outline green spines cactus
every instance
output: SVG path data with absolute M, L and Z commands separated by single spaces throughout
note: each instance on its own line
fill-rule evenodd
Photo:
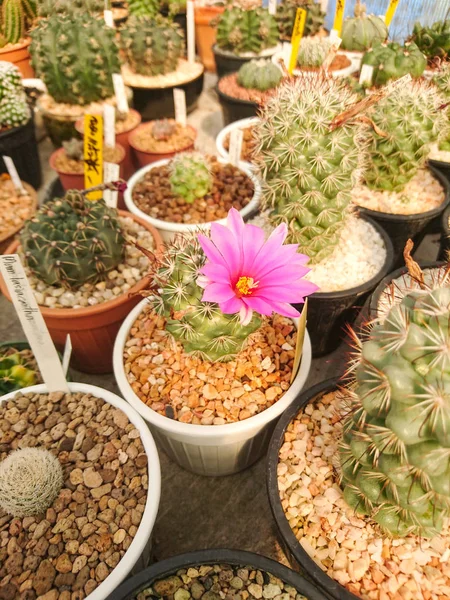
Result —
M 374 105 L 370 117 L 375 126 L 369 130 L 369 157 L 365 179 L 368 186 L 374 190 L 401 191 L 424 164 L 429 153 L 431 144 L 446 136 L 449 129 L 449 124 L 444 111 L 440 109 L 442 99 L 434 86 L 424 81 L 414 81 L 409 84 L 401 86 Z
M 383 19 L 374 15 L 366 16 L 366 7 L 357 0 L 355 7 L 355 16 L 344 20 L 341 34 L 342 42 L 341 46 L 343 50 L 352 51 L 366 51 L 378 42 L 382 43 L 388 38 L 388 29 Z
M 160 4 L 159 0 L 129 0 L 128 3 L 129 14 L 132 16 L 145 16 L 154 18 L 159 14 L 159 10 Z
M 102 15 L 105 8 L 105 4 L 104 0 L 40 0 L 38 7 L 38 15 L 42 17 L 49 17 L 56 13 L 63 13 L 67 15 L 81 14 Z
M 358 512 L 372 517 L 388 534 L 405 537 L 410 534 L 431 537 L 440 532 L 444 518 L 450 515 L 450 287 L 409 292 L 400 303 L 393 306 L 385 317 L 373 327 L 367 340 L 362 343 L 360 351 L 355 359 L 355 381 L 351 389 L 351 409 L 345 420 L 340 452 L 344 498 Z
M 1 349 L 0 354 L 0 396 L 29 386 L 35 385 L 37 382 L 36 362 L 30 350 L 24 350 L 20 351 L 13 348 L 9 348 L 5 351 Z
M 295 21 L 297 8 L 303 8 L 307 10 L 307 14 L 303 36 L 313 36 L 320 31 L 326 17 L 326 13 L 322 11 L 320 3 L 313 0 L 284 0 L 277 6 L 276 18 L 280 33 L 280 38 L 286 41 L 290 41 L 292 34 Z
M 243 347 L 249 335 L 261 326 L 261 319 L 255 314 L 248 326 L 242 326 L 239 321 L 239 315 L 224 315 L 215 303 L 202 302 L 203 289 L 197 285 L 198 270 L 205 264 L 205 256 L 196 238 L 184 236 L 177 239 L 167 250 L 162 263 L 154 278 L 154 286 L 158 291 L 158 295 L 153 298 L 154 310 L 167 318 L 166 330 L 183 345 L 185 351 L 209 361 L 230 361 Z
M 18 127 L 27 123 L 31 117 L 31 113 L 22 84 L 22 81 L 19 69 L 12 63 L 0 61 L 0 128 L 7 128 Z
M 447 59 L 450 55 L 450 18 L 442 21 L 436 22 L 430 27 L 421 26 L 420 23 L 416 23 L 413 30 L 412 41 L 414 41 L 420 50 L 430 59 Z
M 312 263 L 316 263 L 331 254 L 339 240 L 344 221 L 351 198 L 351 191 L 357 181 L 364 158 L 364 127 L 360 122 L 346 123 L 334 129 L 329 126 L 334 118 L 342 114 L 353 104 L 354 95 L 345 84 L 330 76 L 322 75 L 310 76 L 306 74 L 281 84 L 262 109 L 260 122 L 255 126 L 255 134 L 258 144 L 256 151 L 256 160 L 261 169 L 265 183 L 264 198 L 266 207 L 274 210 L 272 217 L 275 222 L 283 221 L 288 224 L 290 241 L 300 244 L 299 251 L 309 256 Z
M 160 16 L 154 19 L 143 16 L 139 17 L 131 16 L 121 31 L 121 42 L 126 60 L 132 71 L 140 75 L 151 76 L 163 75 L 176 70 L 180 59 L 183 55 L 185 49 L 183 32 L 177 24 Z
M 50 285 L 57 285 L 71 289 L 75 289 L 88 282 L 95 283 L 103 279 L 108 271 L 118 266 L 123 258 L 125 241 L 117 217 L 116 211 L 106 206 L 103 200 L 88 201 L 81 192 L 73 190 L 66 193 L 65 198 L 53 200 L 40 208 L 33 219 L 26 222 L 20 236 L 21 245 L 24 252 L 26 264 L 40 280 Z
M 222 50 L 230 51 L 236 54 L 240 54 L 248 52 L 259 53 L 264 49 L 276 46 L 279 38 L 279 33 L 276 19 L 266 9 L 258 8 L 247 10 L 237 7 L 231 7 L 226 9 L 220 17 L 217 28 L 217 46 Z
M 450 102 L 450 63 L 446 63 L 440 70 L 433 78 L 433 82 L 436 86 L 443 98 L 446 103 Z M 439 146 L 439 150 L 450 151 L 450 132 L 445 136 L 441 136 Z M 446 109 L 447 119 L 450 124 L 450 105 Z
M 302 67 L 313 68 L 320 68 L 327 57 L 333 43 L 329 38 L 303 38 L 301 41 L 297 61 L 298 65 Z
M 266 91 L 275 88 L 280 82 L 283 76 L 279 68 L 270 61 L 261 59 L 247 62 L 239 69 L 237 77 L 238 84 L 248 89 L 256 89 L 260 91 Z
M 364 55 L 362 61 L 362 65 L 368 65 L 373 66 L 374 70 L 372 82 L 374 86 L 381 86 L 386 85 L 389 81 L 398 79 L 409 73 L 414 78 L 420 77 L 425 69 L 427 64 L 426 58 L 414 43 L 407 43 L 403 46 L 395 42 L 388 43 L 375 43 L 372 49 L 368 50 Z
M 43 79 L 52 98 L 57 102 L 79 105 L 85 105 L 111 97 L 114 93 L 112 74 L 120 72 L 119 51 L 116 43 L 114 30 L 106 26 L 103 20 L 84 14 L 69 16 L 55 14 L 47 19 L 41 20 L 38 25 L 30 34 L 32 38 L 31 53 L 33 58 L 32 63 L 37 75 Z
M 211 191 L 213 182 L 210 166 L 207 159 L 200 154 L 196 153 L 179 153 L 170 161 L 170 181 L 172 192 L 174 196 L 183 198 L 186 202 L 191 203 L 202 198 Z
M 7 42 L 13 44 L 17 43 L 20 39 L 24 37 L 25 29 L 25 16 L 21 0 L 3 0 L 2 7 L 2 33 Z

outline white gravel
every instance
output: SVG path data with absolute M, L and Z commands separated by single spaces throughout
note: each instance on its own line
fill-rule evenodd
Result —
M 431 152 L 430 150 L 429 158 L 435 160 L 449 163 L 449 168 L 450 166 L 450 151 L 440 150 L 439 151 L 438 144 L 433 144 L 431 147 Z

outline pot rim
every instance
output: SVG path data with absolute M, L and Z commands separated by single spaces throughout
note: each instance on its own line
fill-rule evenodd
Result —
M 74 308 L 52 308 L 39 306 L 41 314 L 45 317 L 55 319 L 70 319 L 86 317 L 92 317 L 96 315 L 110 311 L 123 304 L 127 301 L 129 296 L 137 294 L 146 287 L 152 278 L 151 273 L 143 278 L 127 291 L 116 298 L 90 307 Z M 148 230 L 152 234 L 155 244 L 154 253 L 156 254 L 162 249 L 163 245 L 162 239 L 158 231 L 149 223 L 127 211 L 118 210 L 119 215 L 123 217 L 130 217 Z M 11 243 L 6 249 L 4 254 L 15 254 L 20 243 L 17 239 Z M 0 290 L 11 303 L 11 298 L 3 278 L 0 274 Z
M 148 129 L 150 125 L 157 120 L 151 120 L 153 121 L 148 121 L 139 125 L 130 133 L 129 140 L 129 145 L 137 152 L 152 156 L 159 156 L 164 155 L 171 156 L 189 149 L 194 145 L 197 138 L 198 130 L 188 123 L 185 127 L 193 131 L 196 137 L 186 146 L 180 149 L 175 150 L 171 152 L 154 152 L 141 149 L 137 147 L 136 143 L 134 139 L 139 132 L 143 130 Z M 176 119 L 168 119 L 174 121 Z
M 130 572 L 142 553 L 152 532 L 159 506 L 161 485 L 161 473 L 158 452 L 150 431 L 142 417 L 124 400 L 115 394 L 98 386 L 76 382 L 67 384 L 71 393 L 80 392 L 93 395 L 118 408 L 126 415 L 131 423 L 138 429 L 148 462 L 147 476 L 149 481 L 145 506 L 137 531 L 129 547 L 117 565 L 103 582 L 88 596 L 89 600 L 103 600 L 109 596 Z M 47 387 L 44 383 L 12 392 L 0 397 L 0 403 L 12 399 L 19 393 L 47 393 Z
M 279 42 L 274 46 L 264 49 L 258 53 L 249 52 L 242 55 L 240 54 L 235 54 L 230 51 L 220 49 L 217 42 L 212 46 L 213 53 L 216 55 L 233 60 L 245 62 L 257 58 L 270 58 L 276 53 L 282 50 L 282 44 Z
M 22 221 L 20 225 L 13 229 L 0 236 L 0 243 L 5 241 L 14 236 L 21 230 L 24 225 L 26 221 L 34 216 L 38 208 L 38 197 L 37 192 L 31 185 L 26 182 L 21 180 L 24 187 L 28 194 L 32 200 L 32 204 L 30 217 Z M 5 251 L 3 254 L 7 253 Z
M 114 375 L 118 386 L 123 396 L 143 417 L 146 421 L 159 428 L 170 433 L 178 434 L 188 437 L 198 438 L 203 442 L 225 437 L 230 434 L 242 433 L 262 426 L 276 418 L 292 403 L 289 392 L 296 393 L 302 389 L 310 370 L 312 351 L 309 335 L 306 329 L 304 338 L 302 359 L 294 381 L 278 401 L 268 408 L 257 414 L 242 421 L 220 425 L 199 425 L 179 422 L 159 414 L 144 403 L 133 390 L 126 376 L 124 367 L 123 352 L 128 335 L 134 323 L 149 301 L 145 298 L 131 311 L 122 324 L 115 340 L 113 352 L 113 363 Z M 292 319 L 297 326 L 299 319 Z
M 226 126 L 220 130 L 216 138 L 216 146 L 219 156 L 225 160 L 229 160 L 229 152 L 225 149 L 224 145 L 224 141 L 227 135 L 232 131 L 236 129 L 245 129 L 249 126 L 259 121 L 259 117 L 247 117 L 231 123 Z M 254 168 L 254 166 L 251 162 L 247 161 L 241 161 L 239 162 L 250 168 Z
M 345 77 L 357 72 L 360 66 L 359 62 L 356 58 L 346 55 L 340 50 L 337 54 L 345 55 L 348 60 L 350 60 L 350 65 L 341 69 L 330 71 L 330 74 L 334 77 L 338 78 L 341 77 Z M 274 54 L 271 59 L 274 64 L 279 67 L 279 60 L 284 58 L 284 51 L 281 51 Z M 317 69 L 317 71 L 304 71 L 299 67 L 294 68 L 294 73 L 312 73 L 313 75 L 320 72 L 320 68 Z
M 19 42 L 12 44 L 10 43 L 5 46 L 2 48 L 0 48 L 0 55 L 5 54 L 13 53 L 21 50 L 30 46 L 31 42 L 31 37 L 26 35 L 23 39 L 19 40 Z
M 215 87 L 215 90 L 219 97 L 219 100 L 224 100 L 225 102 L 232 103 L 241 104 L 245 106 L 254 107 L 259 108 L 259 103 L 255 101 L 241 99 L 231 96 L 220 90 L 219 85 L 220 80 L 229 75 L 232 75 L 236 73 L 228 73 L 222 77 L 221 77 L 219 81 Z M 248 118 L 254 118 L 253 116 Z M 235 123 L 236 121 L 232 122 Z
M 443 232 L 441 232 L 445 235 L 450 236 L 450 227 L 449 223 L 450 217 L 450 206 L 446 206 L 448 207 L 443 211 L 442 220 L 442 226 Z
M 205 72 L 205 68 L 202 62 L 196 59 L 195 64 L 202 67 L 202 71 L 187 79 L 180 82 L 174 83 L 168 81 L 162 84 L 160 83 L 151 87 L 140 84 L 142 85 L 133 84 L 127 77 L 125 72 L 124 78 L 126 87 L 130 88 L 132 90 L 137 90 L 144 93 L 152 94 L 158 90 L 168 90 L 176 88 L 186 88 L 200 79 L 204 78 Z M 186 58 L 181 58 L 180 60 L 188 62 Z M 149 76 L 149 79 L 158 77 L 160 76 Z M 168 74 L 164 76 L 167 77 Z M 127 65 L 128 69 L 129 65 Z
M 57 157 L 65 151 L 64 147 L 60 147 L 52 152 L 49 159 L 49 164 L 51 168 L 59 174 L 70 176 L 80 176 L 84 177 L 84 173 L 75 173 L 67 171 L 63 171 L 57 168 L 55 163 Z M 116 141 L 115 148 L 117 148 L 122 152 L 122 156 L 118 163 L 113 164 L 121 165 L 124 161 L 126 157 L 126 153 L 125 149 L 121 144 Z
M 116 138 L 121 135 L 128 134 L 132 132 L 141 125 L 142 121 L 142 116 L 138 111 L 133 108 L 129 107 L 128 112 L 138 115 L 139 119 L 138 124 L 118 133 L 115 133 Z M 76 131 L 82 135 L 84 134 L 84 126 L 83 128 L 84 120 L 84 115 L 79 117 L 75 123 L 75 127 Z M 97 113 L 100 114 L 102 113 Z

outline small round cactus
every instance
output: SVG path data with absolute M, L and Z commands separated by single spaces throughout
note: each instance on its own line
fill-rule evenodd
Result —
M 260 91 L 266 91 L 275 88 L 280 82 L 283 76 L 279 68 L 271 62 L 263 59 L 253 60 L 246 63 L 239 69 L 237 77 L 238 84 L 247 89 L 256 89 Z
M 151 129 L 151 134 L 153 138 L 159 141 L 165 141 L 169 139 L 175 132 L 176 128 L 176 124 L 173 120 L 165 119 L 161 119 L 154 122 Z
M 170 162 L 170 181 L 173 195 L 183 198 L 186 202 L 191 203 L 205 196 L 211 191 L 213 180 L 210 167 L 207 160 L 201 154 L 195 153 L 180 153 Z
M 327 38 L 303 38 L 300 45 L 297 62 L 299 66 L 310 68 L 320 68 L 324 62 L 332 46 L 332 42 Z
M 0 61 L 0 128 L 7 128 L 18 127 L 27 123 L 31 117 L 31 113 L 22 84 L 22 81 L 19 69 L 11 63 L 4 61 Z
M 18 518 L 29 516 L 36 516 L 45 512 L 51 505 L 60 492 L 63 482 L 63 472 L 62 467 L 57 458 L 50 452 L 43 448 L 24 448 L 12 452 L 5 460 L 0 463 L 0 506 L 6 513 Z

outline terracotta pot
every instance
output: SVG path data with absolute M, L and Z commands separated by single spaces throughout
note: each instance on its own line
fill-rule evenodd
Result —
M 15 64 L 19 69 L 23 78 L 35 78 L 35 73 L 31 66 L 31 57 L 29 51 L 29 47 L 31 43 L 31 38 L 27 38 L 24 40 L 16 44 L 9 44 L 0 50 L 0 61 L 6 61 Z
M 224 12 L 225 7 L 221 6 L 195 6 L 195 29 L 197 49 L 199 56 L 207 71 L 216 72 L 216 66 L 212 47 L 216 41 L 216 26 L 211 25 L 211 21 L 216 17 Z
M 22 222 L 19 226 L 0 237 L 0 254 L 3 254 L 6 248 L 11 245 L 14 239 L 15 235 L 19 232 L 22 227 L 24 222 Z M 36 212 L 38 204 L 38 200 L 37 193 L 32 186 L 25 182 L 22 182 L 24 187 L 31 197 L 33 201 L 33 205 L 32 212 L 30 218 Z
M 129 141 L 134 156 L 139 166 L 139 168 L 163 159 L 170 159 L 178 153 L 188 151 L 193 149 L 197 135 L 197 130 L 188 124 L 187 127 L 195 133 L 195 137 L 193 141 L 186 146 L 175 151 L 166 153 L 156 153 L 139 149 L 136 144 L 136 136 L 141 132 L 152 127 L 153 122 L 151 121 L 141 125 L 130 134 Z
M 151 274 L 136 284 L 126 293 L 112 300 L 90 307 L 74 309 L 70 308 L 62 309 L 54 309 L 41 306 L 40 309 L 48 328 L 53 341 L 58 350 L 63 350 L 67 334 L 70 333 L 73 347 L 71 363 L 72 367 L 83 372 L 100 374 L 113 372 L 112 357 L 113 347 L 116 335 L 123 321 L 131 311 L 143 298 L 137 294 L 149 284 Z M 154 227 L 140 218 L 125 211 L 119 211 L 120 216 L 131 218 L 147 229 L 153 236 L 156 251 L 160 250 L 162 245 L 162 239 Z M 0 275 L 0 289 L 7 299 L 11 301 L 9 293 L 2 277 Z M 12 254 L 17 252 L 19 242 L 15 241 L 6 249 L 5 254 Z

